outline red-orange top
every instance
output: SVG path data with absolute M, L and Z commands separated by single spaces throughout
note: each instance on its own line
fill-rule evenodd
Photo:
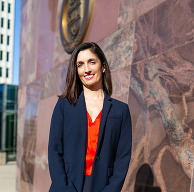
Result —
M 100 122 L 101 118 L 102 110 L 101 111 L 96 118 L 94 122 L 92 122 L 92 120 L 88 112 L 87 113 L 88 125 L 87 132 L 86 149 L 86 154 L 85 167 L 84 174 L 87 175 L 91 175 L 92 173 L 92 169 L 95 156 L 97 148 L 98 137 L 99 133 Z

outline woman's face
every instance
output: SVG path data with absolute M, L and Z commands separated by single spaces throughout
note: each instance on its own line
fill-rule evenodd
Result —
M 101 62 L 97 55 L 93 53 L 88 49 L 81 51 L 78 54 L 76 63 L 77 67 L 78 75 L 83 85 L 87 88 L 92 89 L 96 89 L 103 88 L 102 81 L 102 74 L 105 70 L 104 66 L 102 66 Z

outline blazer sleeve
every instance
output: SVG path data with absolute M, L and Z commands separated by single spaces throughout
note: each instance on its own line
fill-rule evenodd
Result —
M 123 114 L 123 118 L 121 127 L 121 131 L 118 145 L 116 153 L 116 156 L 113 168 L 113 175 L 110 177 L 109 182 L 110 182 L 109 185 L 106 186 L 102 192 L 120 192 L 122 188 L 128 169 L 131 157 L 132 139 L 132 131 L 131 118 L 128 106 L 126 105 L 124 105 Z
M 64 106 L 64 102 L 62 98 L 59 98 L 57 103 L 54 109 L 51 120 L 50 131 L 49 137 L 48 154 L 49 169 L 52 182 L 49 192 L 59 192 L 63 191 L 70 192 L 75 192 L 77 191 L 72 184 L 68 182 L 67 177 L 65 170 L 65 165 L 63 161 L 63 142 L 64 116 L 64 109 L 63 111 Z

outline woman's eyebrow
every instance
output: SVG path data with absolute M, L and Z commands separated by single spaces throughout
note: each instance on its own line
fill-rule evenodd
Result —
M 79 61 L 75 63 L 80 64 L 84 62 L 82 61 Z
M 90 58 L 89 57 L 88 62 L 92 61 L 96 61 L 98 59 L 94 58 Z M 79 64 L 84 63 L 84 61 L 78 61 L 75 63 Z
M 90 58 L 90 59 L 87 60 L 89 61 L 96 61 L 98 59 L 94 58 Z

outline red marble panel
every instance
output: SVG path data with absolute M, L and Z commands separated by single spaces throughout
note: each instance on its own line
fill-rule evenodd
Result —
M 62 90 L 63 91 L 65 83 L 67 70 L 68 64 L 68 62 L 67 62 L 62 65 L 55 67 L 54 69 L 47 73 L 43 76 L 42 76 L 40 80 L 41 84 L 41 93 L 40 98 L 43 99 L 44 99 L 51 96 L 61 94 Z
M 152 58 L 147 60 L 142 61 L 132 65 L 131 72 L 129 99 L 129 106 L 132 114 L 133 136 L 133 151 L 132 159 L 126 181 L 123 190 L 126 191 L 133 191 L 137 171 L 142 164 L 146 163 L 150 164 L 152 170 L 154 175 L 154 181 L 155 185 L 160 187 L 162 192 L 177 191 L 182 192 L 189 191 L 193 169 L 192 164 L 194 160 L 194 128 L 193 123 L 194 107 L 194 43 L 190 43 L 171 51 Z
M 24 108 L 26 103 L 26 86 L 22 87 L 24 88 L 19 88 L 18 93 L 18 109 Z
M 91 22 L 91 28 L 86 37 L 85 41 L 92 41 L 96 42 L 101 40 L 117 30 L 118 26 L 117 27 L 117 23 L 119 12 L 119 10 L 120 0 L 105 0 L 107 1 L 101 0 L 97 0 L 99 1 L 95 1 L 94 15 L 94 19 Z
M 193 161 L 193 166 L 192 179 L 190 190 L 190 192 L 194 192 L 194 163 Z
M 163 3 L 139 18 L 136 23 L 135 36 L 135 40 L 133 52 L 133 62 L 136 62 L 145 59 L 163 52 L 176 46 L 179 46 L 188 42 L 192 41 L 194 38 L 194 17 L 193 4 L 191 0 L 178 1 L 176 0 L 168 0 Z
M 21 109 L 22 108 L 18 109 L 18 113 L 17 126 L 17 154 L 16 161 L 17 159 L 16 171 L 16 187 L 17 191 L 20 191 L 20 184 L 21 168 L 21 164 L 23 153 L 23 143 L 24 127 L 24 109 L 25 108 Z
M 58 24 L 56 36 L 55 41 L 54 57 L 54 67 L 58 67 L 57 66 L 62 64 L 69 60 L 70 56 L 70 54 L 66 53 L 62 44 L 60 36 L 59 28 L 59 24 Z
M 189 191 L 190 187 L 190 179 L 186 177 L 185 177 L 183 168 L 178 165 L 176 161 L 171 152 L 167 151 L 165 151 L 162 157 L 161 162 L 161 168 L 162 172 L 161 173 L 163 177 L 164 181 L 166 185 L 166 191 L 177 191 L 184 192 Z M 168 165 L 167 163 L 168 161 Z
M 48 191 L 51 183 L 50 178 L 48 166 L 48 142 L 50 126 L 50 122 L 52 113 L 58 97 L 56 96 L 57 95 L 50 97 L 40 101 L 39 106 L 39 113 L 37 121 L 38 125 L 37 126 L 36 148 L 35 157 L 35 165 L 33 192 L 42 191 Z
M 127 66 L 131 65 L 132 61 L 132 50 L 134 38 L 134 30 L 135 26 L 133 21 L 132 23 L 117 31 L 111 35 L 100 42 L 98 43 L 104 52 L 106 56 L 111 70 L 113 70 Z
M 20 49 L 22 50 L 20 53 L 20 87 L 28 83 L 30 83 L 36 79 L 36 71 L 37 57 L 38 37 L 39 25 L 36 23 L 39 21 L 40 1 L 38 0 L 27 0 L 29 1 L 24 3 L 21 12 L 21 33 L 20 38 L 21 36 L 20 45 Z
M 60 86 L 60 93 L 63 93 L 64 92 L 64 88 L 65 86 L 67 73 L 69 62 L 68 60 L 66 63 L 65 61 L 65 63 L 61 65 L 61 71 L 60 75 L 61 79 Z
M 21 0 L 21 8 L 23 8 L 27 2 L 27 0 Z
M 121 0 L 120 3 L 120 9 L 119 13 L 118 22 L 119 28 L 120 28 L 134 20 L 143 14 L 149 11 L 164 1 L 166 0 Z
M 24 125 L 22 143 L 23 153 L 21 153 L 21 167 L 20 192 L 31 192 L 33 188 L 34 167 L 35 155 L 36 144 L 36 140 L 37 132 L 36 134 L 37 128 L 37 123 L 38 109 L 40 94 L 40 85 L 39 81 L 34 81 L 34 82 L 28 85 L 26 91 L 27 91 L 26 96 L 26 103 L 24 113 L 24 118 L 23 127 Z
M 26 104 L 31 104 L 38 103 L 40 98 L 40 80 L 37 80 L 31 83 L 32 84 L 27 85 L 26 92 Z
M 116 70 L 111 73 L 112 78 L 113 90 L 112 97 L 121 101 L 128 103 L 129 87 L 130 78 L 131 68 L 130 66 Z
M 39 40 L 38 47 L 37 66 L 37 72 L 36 77 L 38 78 L 45 73 L 51 70 L 53 66 L 54 48 L 55 43 L 55 39 L 57 16 L 57 2 L 59 1 L 47 0 L 42 0 L 41 3 L 41 7 L 39 23 L 39 35 L 38 42 Z

